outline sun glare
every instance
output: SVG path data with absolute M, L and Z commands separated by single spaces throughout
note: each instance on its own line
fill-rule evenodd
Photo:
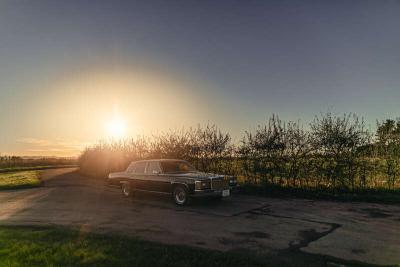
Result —
M 125 137 L 126 128 L 126 124 L 125 121 L 120 118 L 116 117 L 118 118 L 114 118 L 107 123 L 107 129 L 109 137 L 116 139 L 120 139 L 124 137 Z

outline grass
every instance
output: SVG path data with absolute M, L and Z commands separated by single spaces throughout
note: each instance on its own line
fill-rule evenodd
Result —
M 240 251 L 228 252 L 221 252 L 183 246 L 169 245 L 146 241 L 136 238 L 89 233 L 65 228 L 0 226 L 0 267 L 23 266 L 60 266 L 139 266 L 148 267 L 163 266 L 205 266 L 209 267 L 218 266 L 240 267 L 249 266 L 326 266 L 327 258 L 301 253 L 293 253 L 289 255 L 273 255 L 269 256 Z M 346 266 L 364 266 L 356 263 L 346 263 Z
M 15 189 L 32 187 L 39 186 L 41 182 L 40 179 L 40 172 L 38 171 L 21 171 L 17 172 L 0 173 L 0 189 Z
M 77 165 L 73 165 L 71 164 L 69 165 L 57 165 L 33 166 L 20 166 L 14 167 L 0 168 L 0 173 L 11 172 L 21 171 L 36 170 L 41 170 L 59 168 L 64 168 L 73 167 L 77 167 Z

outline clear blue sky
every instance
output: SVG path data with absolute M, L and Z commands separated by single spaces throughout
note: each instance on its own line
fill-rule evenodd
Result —
M 376 119 L 399 117 L 400 85 L 400 1 L 165 1 L 10 1 L 0 2 L 0 153 L 51 155 L 73 155 L 81 147 L 102 137 L 102 121 L 117 108 L 119 113 L 129 124 L 129 134 L 154 132 L 212 122 L 237 136 L 261 123 L 274 112 L 284 119 L 308 121 L 316 114 L 329 110 L 336 112 L 355 112 L 364 117 L 373 128 Z

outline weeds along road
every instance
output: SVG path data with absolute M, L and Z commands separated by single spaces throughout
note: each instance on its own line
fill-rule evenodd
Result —
M 394 265 L 400 263 L 400 206 L 362 203 L 347 203 L 293 199 L 264 198 L 239 195 L 220 201 L 197 201 L 190 206 L 181 208 L 174 205 L 167 196 L 139 194 L 133 198 L 127 199 L 122 196 L 119 189 L 106 185 L 103 181 L 80 176 L 74 168 L 45 170 L 43 174 L 44 186 L 38 188 L 8 191 L 0 191 L 0 225 L 57 225 L 77 227 L 83 231 L 89 231 L 137 236 L 149 240 L 172 244 L 181 244 L 225 251 L 229 250 L 246 249 L 268 254 L 281 253 L 308 253 L 328 256 L 333 258 L 382 265 Z

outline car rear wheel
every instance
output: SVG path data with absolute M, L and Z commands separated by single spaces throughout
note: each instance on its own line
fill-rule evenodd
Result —
M 121 183 L 121 187 L 122 193 L 125 197 L 129 197 L 132 196 L 132 189 L 130 184 L 128 183 Z
M 184 206 L 184 205 L 188 204 L 189 200 L 189 195 L 187 189 L 183 186 L 176 186 L 174 189 L 173 194 L 173 198 L 175 203 L 180 206 Z

